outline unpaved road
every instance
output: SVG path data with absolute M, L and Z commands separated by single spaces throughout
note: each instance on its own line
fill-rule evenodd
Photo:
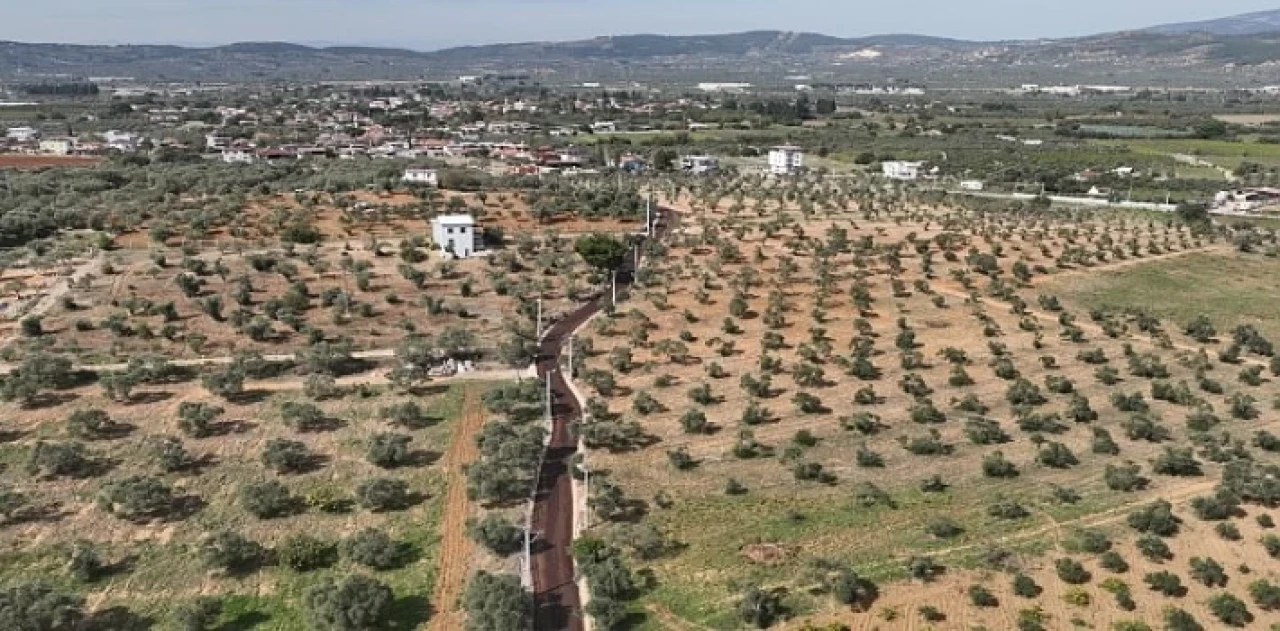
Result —
M 474 551 L 474 545 L 466 533 L 466 521 L 470 510 L 467 495 L 467 481 L 463 468 L 479 456 L 474 437 L 484 424 L 485 417 L 478 390 L 475 386 L 468 386 L 464 392 L 462 420 L 454 430 L 442 464 L 447 476 L 447 488 L 444 500 L 437 576 L 432 601 L 437 610 L 427 627 L 429 631 L 451 631 L 464 628 L 465 614 L 459 607 L 459 599 L 465 587 Z

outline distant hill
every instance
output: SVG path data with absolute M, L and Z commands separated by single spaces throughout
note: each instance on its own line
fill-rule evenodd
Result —
M 1166 35 L 1187 34 L 1198 33 L 1223 36 L 1232 36 L 1280 33 L 1280 9 L 1263 11 L 1210 20 L 1163 25 L 1145 29 L 1145 32 Z
M 0 42 L 0 81 L 39 82 L 64 77 L 132 77 L 142 80 L 212 81 L 443 79 L 465 74 L 510 74 L 536 76 L 539 81 L 562 82 L 626 78 L 737 80 L 805 74 L 829 81 L 871 81 L 890 78 L 933 83 L 972 85 L 1018 82 L 1182 82 L 1187 85 L 1224 82 L 1223 67 L 1237 67 L 1231 81 L 1280 83 L 1280 10 L 1208 21 L 1067 39 L 995 42 L 975 42 L 906 34 L 844 38 L 812 33 L 772 31 L 682 36 L 648 34 L 604 37 L 564 42 L 533 42 L 461 47 L 431 52 L 371 47 L 314 47 L 278 42 L 247 42 L 207 48 L 144 45 L 94 46 Z

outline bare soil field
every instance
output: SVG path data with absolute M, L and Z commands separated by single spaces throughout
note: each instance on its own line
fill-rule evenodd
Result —
M 0 169 L 7 169 L 28 170 L 53 167 L 58 168 L 83 167 L 95 166 L 103 161 L 104 158 L 89 156 L 26 155 L 22 154 L 0 154 Z
M 627 520 L 638 520 L 674 546 L 635 552 L 635 563 L 654 571 L 656 586 L 639 597 L 640 628 L 737 628 L 744 623 L 737 610 L 749 586 L 769 595 L 789 628 L 832 619 L 857 628 L 1105 628 L 1124 619 L 1156 622 L 1166 606 L 1182 607 L 1208 628 L 1221 621 L 1207 601 L 1225 591 L 1241 599 L 1261 627 L 1278 620 L 1257 581 L 1271 578 L 1271 559 L 1248 522 L 1271 511 L 1247 501 L 1230 518 L 1202 517 L 1224 474 L 1263 433 L 1280 431 L 1273 382 L 1236 375 L 1267 360 L 1245 351 L 1238 367 L 1217 360 L 1236 322 L 1216 322 L 1224 341 L 1209 344 L 1207 356 L 1157 304 L 1114 305 L 1092 311 L 1053 294 L 1055 279 L 1078 284 L 1106 275 L 1108 267 L 1181 266 L 1228 253 L 1217 243 L 1159 221 L 1042 214 L 999 216 L 864 200 L 846 211 L 754 202 L 731 196 L 683 198 L 684 227 L 631 302 L 591 328 L 588 358 L 577 378 L 592 398 L 584 426 L 599 533 L 629 550 Z M 1108 575 L 1065 541 L 1074 528 L 1101 527 L 1131 569 L 1121 575 L 1137 604 L 1127 611 L 1101 590 Z M 1184 528 L 1157 538 L 1129 527 L 1138 511 L 1167 498 Z M 1225 586 L 1197 589 L 1188 573 L 1189 556 L 1213 557 L 1232 578 Z M 1180 576 L 1187 594 L 1162 596 L 1144 585 L 1145 574 L 1167 569 Z M 849 605 L 832 596 L 834 576 L 880 583 Z M 1045 587 L 1029 598 L 1010 596 L 1011 577 L 1021 571 Z M 1082 558 L 1092 577 L 1063 576 L 1057 558 Z M 988 583 L 996 604 L 971 604 L 968 584 Z M 1242 543 L 1233 548 L 1217 532 L 1224 518 L 1238 525 Z M 1239 496 L 1238 480 L 1221 491 Z M 1132 552 L 1136 541 L 1153 560 Z

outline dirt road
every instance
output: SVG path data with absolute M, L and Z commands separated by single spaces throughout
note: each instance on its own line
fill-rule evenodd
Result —
M 432 602 L 437 610 L 427 627 L 429 631 L 450 631 L 463 628 L 466 614 L 459 608 L 458 601 L 466 583 L 475 547 L 466 533 L 466 521 L 469 511 L 469 505 L 466 488 L 467 482 L 463 467 L 478 456 L 475 436 L 484 424 L 484 413 L 477 388 L 473 384 L 464 391 L 462 420 L 454 430 L 443 464 L 447 478 L 447 488 L 444 500 L 438 571 Z

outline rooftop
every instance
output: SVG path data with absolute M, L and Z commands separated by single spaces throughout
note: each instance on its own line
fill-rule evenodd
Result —
M 443 224 L 452 224 L 456 225 L 460 224 L 469 225 L 474 225 L 475 221 L 471 215 L 441 215 L 433 219 L 433 221 Z

